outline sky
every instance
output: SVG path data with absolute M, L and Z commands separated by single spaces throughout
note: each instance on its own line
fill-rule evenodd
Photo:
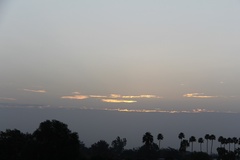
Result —
M 70 109 L 82 111 L 89 110 L 101 114 L 98 110 L 126 113 L 160 113 L 193 113 L 240 113 L 240 65 L 239 61 L 240 57 L 240 0 L 214 0 L 208 1 L 180 0 L 153 0 L 149 1 L 141 0 L 119 1 L 106 0 L 100 1 L 87 1 L 43 0 L 39 1 L 25 0 L 20 1 L 12 0 L 1 0 L 0 5 L 0 105 L 1 110 L 9 109 L 16 112 L 27 109 L 38 109 L 40 114 L 40 109 L 66 111 Z M 14 113 L 8 112 L 9 116 Z M 6 125 L 10 124 L 7 120 Z

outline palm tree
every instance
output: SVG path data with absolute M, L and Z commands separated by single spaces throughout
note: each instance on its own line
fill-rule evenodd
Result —
M 238 143 L 238 139 L 235 137 L 232 138 L 234 145 L 234 152 L 236 149 L 236 144 Z
M 221 149 L 223 142 L 223 138 L 224 140 L 223 136 L 221 136 L 218 138 L 218 142 L 220 143 L 220 147 Z
M 178 137 L 181 141 L 182 143 L 182 141 L 185 137 L 184 133 L 180 132 L 182 133 L 179 133 Z
M 230 151 L 230 146 L 233 141 L 231 140 L 233 139 L 229 137 L 229 139 L 228 137 L 226 142 L 229 144 L 229 153 Z
M 192 135 L 189 139 L 189 142 L 192 143 L 191 148 L 192 146 L 191 151 L 192 153 L 193 151 L 193 142 L 196 142 L 196 138 L 193 136 Z
M 215 135 L 211 134 L 213 135 L 210 135 L 209 139 L 211 140 L 211 153 L 212 155 L 213 142 L 216 138 Z
M 159 148 L 160 150 L 160 145 L 161 139 L 162 141 L 164 137 L 163 136 L 160 132 L 157 137 L 157 138 L 159 142 Z
M 229 142 L 227 142 L 227 138 L 223 138 L 222 143 L 224 147 L 224 150 L 226 148 L 226 144 Z
M 200 138 L 199 137 L 198 142 L 200 145 L 200 152 L 202 152 L 202 144 L 204 141 L 204 139 L 202 138 Z
M 210 136 L 211 135 L 207 134 L 205 136 L 206 141 L 207 139 L 206 148 L 208 154 L 208 141 L 210 137 Z
M 181 142 L 179 151 L 182 152 L 186 152 L 187 147 L 189 147 L 189 143 L 188 140 L 182 140 Z
M 153 137 L 150 132 L 147 132 L 143 135 L 142 142 L 145 143 L 146 146 L 148 146 L 152 144 L 153 142 Z

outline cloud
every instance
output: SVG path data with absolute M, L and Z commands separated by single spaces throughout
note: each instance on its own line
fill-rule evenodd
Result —
M 46 93 L 46 91 L 44 90 L 38 90 L 26 89 L 22 89 L 25 91 L 37 93 Z
M 83 100 L 88 98 L 88 96 L 82 95 L 75 95 L 71 96 L 63 96 L 60 98 L 65 99 L 72 99 L 79 100 Z
M 202 99 L 207 98 L 215 98 L 218 96 L 207 96 L 203 94 L 205 93 L 187 93 L 189 94 L 184 94 L 183 97 L 190 98 L 204 98 Z
M 211 111 L 204 109 L 195 109 L 187 111 L 182 110 L 184 111 L 171 110 L 167 111 L 169 110 L 152 109 L 128 109 L 124 108 L 124 109 L 119 108 L 113 109 L 106 108 L 102 110 L 110 111 L 125 112 L 130 112 L 145 113 L 207 113 L 218 112 L 216 111 Z
M 133 99 L 148 98 L 162 98 L 162 97 L 155 95 L 146 95 L 148 94 L 140 95 L 126 95 L 114 94 L 110 94 L 110 98 L 115 98 L 115 99 L 119 98 L 126 99 Z
M 185 113 L 196 113 L 194 114 L 201 113 L 240 113 L 240 112 L 224 111 L 219 111 L 203 109 L 199 108 L 190 110 L 162 110 L 158 108 L 156 109 L 137 109 L 119 108 L 94 108 L 83 106 L 58 106 L 44 105 L 40 105 L 22 104 L 12 104 L 0 103 L 0 108 L 17 108 L 40 109 L 70 109 L 89 110 L 95 110 L 102 111 L 100 110 L 107 111 L 123 112 L 127 112 L 146 113 L 168 113 L 172 114 Z
M 103 102 L 112 103 L 135 103 L 138 102 L 133 100 L 129 100 L 115 99 L 102 99 Z
M 212 111 L 214 110 L 210 111 L 205 109 L 193 109 L 192 112 L 194 113 L 198 113 L 211 112 L 215 112 L 217 111 Z
M 73 94 L 82 94 L 79 92 L 73 92 Z
M 91 95 L 88 97 L 95 98 L 107 98 L 107 96 L 97 95 Z
M 0 102 L 1 100 L 6 101 L 16 101 L 16 99 L 12 98 L 10 98 L 0 97 Z
M 82 95 L 78 92 L 72 92 L 73 95 L 67 96 L 63 96 L 60 98 L 65 99 L 75 99 L 80 100 L 84 99 L 91 98 L 101 99 L 102 102 L 113 103 L 135 103 L 137 102 L 136 99 L 144 98 L 150 99 L 156 98 L 154 99 L 163 98 L 155 95 L 146 95 L 148 94 L 140 95 L 135 95 L 123 96 L 119 94 L 110 94 L 109 96 L 101 95 Z M 136 100 L 128 100 L 130 99 L 134 99 Z
M 119 94 L 112 94 L 111 93 L 110 98 L 121 98 L 121 95 Z
M 150 113 L 157 112 L 157 110 L 153 110 L 141 109 L 125 109 L 127 108 L 121 109 L 119 108 L 115 109 L 111 109 L 105 108 L 104 110 L 108 111 L 112 111 L 125 112 L 139 112 L 143 113 L 141 112 Z
M 133 99 L 146 98 L 163 98 L 155 95 L 140 95 L 138 96 L 122 96 L 122 98 L 127 98 L 130 99 L 128 98 Z

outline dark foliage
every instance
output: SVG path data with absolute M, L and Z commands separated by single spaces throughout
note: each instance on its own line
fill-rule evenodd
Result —
M 186 159 L 189 160 L 211 160 L 211 158 L 207 153 L 201 152 L 193 152 L 195 153 L 190 153 L 192 154 L 188 155 Z
M 12 130 L 8 129 L 5 131 L 0 131 L 0 160 L 73 160 L 157 160 L 161 159 L 168 160 L 211 160 L 214 158 L 220 160 L 233 160 L 240 159 L 240 148 L 236 148 L 236 144 L 240 144 L 240 140 L 235 137 L 231 138 L 225 138 L 221 136 L 218 139 L 220 146 L 217 150 L 218 155 L 208 154 L 208 150 L 205 152 L 191 152 L 187 151 L 190 142 L 193 148 L 193 142 L 196 142 L 196 138 L 192 135 L 189 140 L 184 139 L 185 137 L 183 133 L 180 133 L 178 137 L 181 140 L 179 150 L 171 148 L 159 148 L 160 144 L 160 140 L 163 140 L 163 136 L 159 133 L 157 139 L 159 142 L 159 146 L 154 142 L 154 138 L 150 132 L 145 133 L 142 138 L 143 145 L 136 149 L 124 149 L 127 143 L 127 139 L 118 137 L 112 141 L 111 146 L 105 141 L 101 140 L 93 144 L 92 144 L 90 148 L 85 147 L 84 143 L 80 141 L 76 132 L 69 130 L 67 125 L 57 120 L 47 121 L 42 122 L 33 134 L 23 133 L 16 129 Z M 208 148 L 208 139 L 211 143 L 211 154 L 212 152 L 213 141 L 217 138 L 215 136 L 206 134 L 205 139 Z M 200 151 L 202 151 L 201 146 L 204 141 L 203 138 L 199 138 L 198 142 L 200 145 Z M 233 151 L 229 149 L 233 147 Z
M 28 149 L 30 139 L 30 135 L 28 134 L 24 134 L 20 131 L 16 129 L 12 130 L 7 129 L 5 132 L 0 132 L 0 155 L 1 155 L 0 159 L 5 160 L 15 160 L 23 158 L 23 157 L 27 158 L 25 154 L 23 153 L 26 153 Z
M 61 122 L 56 120 L 52 120 L 52 121 L 47 120 L 47 121 L 41 123 L 38 129 L 33 133 L 33 137 L 35 150 L 35 159 L 40 160 L 50 160 L 54 159 L 63 160 L 67 159 L 72 160 L 76 159 L 78 156 L 80 145 L 80 143 L 78 139 L 78 135 L 76 132 L 72 132 L 69 130 L 67 125 Z
M 219 159 L 224 160 L 235 160 L 235 156 L 236 157 L 238 153 L 236 149 L 236 152 L 228 151 L 224 148 L 220 147 L 218 149 L 217 147 L 218 156 L 219 154 Z

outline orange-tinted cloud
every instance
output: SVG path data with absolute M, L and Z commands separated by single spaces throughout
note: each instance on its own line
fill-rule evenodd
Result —
M 91 95 L 88 97 L 95 98 L 107 98 L 107 96 L 97 95 Z
M 87 97 L 89 96 L 81 95 L 75 95 L 71 96 L 63 96 L 60 98 L 65 99 L 70 99 L 81 100 L 89 98 Z
M 127 98 L 130 99 L 128 98 L 133 99 L 146 98 L 163 98 L 155 95 L 139 95 L 137 96 L 122 96 L 122 98 Z
M 73 92 L 73 94 L 78 94 L 78 95 L 82 93 L 78 92 Z
M 218 96 L 207 96 L 203 94 L 205 93 L 187 93 L 189 94 L 184 94 L 183 97 L 190 98 L 215 98 Z
M 112 103 L 135 103 L 138 102 L 133 100 L 129 100 L 115 99 L 102 99 L 103 102 Z
M 110 97 L 113 98 L 121 98 L 121 95 L 119 94 L 111 94 Z
M 46 91 L 44 90 L 38 90 L 26 89 L 22 89 L 25 91 L 37 93 L 46 93 Z
M 140 95 L 124 95 L 116 94 L 112 94 L 111 93 L 110 98 L 114 98 L 117 99 L 115 98 L 129 99 L 133 99 L 148 98 L 162 98 L 162 97 L 155 95 L 146 95 L 148 94 Z

